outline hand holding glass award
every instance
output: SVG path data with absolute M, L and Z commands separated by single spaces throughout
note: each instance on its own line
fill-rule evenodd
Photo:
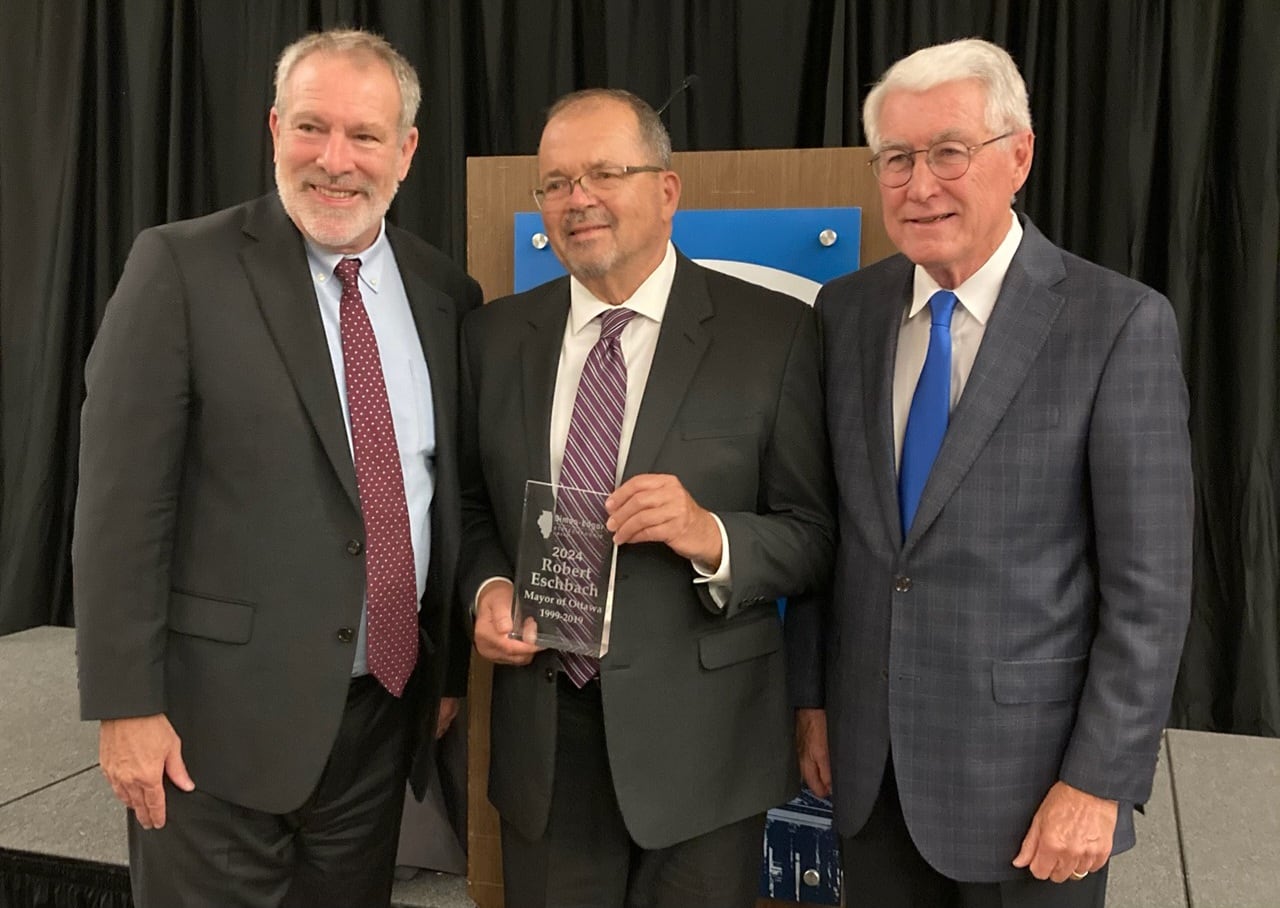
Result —
M 514 586 L 512 637 L 553 649 L 601 658 L 608 651 L 610 616 L 608 591 L 613 569 L 615 545 L 605 523 L 607 516 L 604 504 L 608 494 L 529 480 L 526 484 Z

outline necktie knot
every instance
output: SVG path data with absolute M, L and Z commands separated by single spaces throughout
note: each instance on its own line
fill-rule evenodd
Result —
M 335 268 L 335 273 L 339 279 L 344 290 L 352 290 L 358 287 L 358 276 L 362 261 L 358 258 L 343 258 Z
M 931 311 L 931 325 L 949 329 L 954 309 L 958 301 L 957 295 L 948 290 L 938 290 L 930 298 L 928 304 Z
M 601 316 L 602 323 L 600 341 L 612 341 L 618 339 L 626 325 L 636 313 L 635 310 L 619 306 L 603 312 Z

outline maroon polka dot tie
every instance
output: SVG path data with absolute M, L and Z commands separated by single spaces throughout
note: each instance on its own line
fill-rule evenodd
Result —
M 350 257 L 338 263 L 335 272 L 341 282 L 340 329 L 358 492 L 366 533 L 365 555 L 367 610 L 367 654 L 369 670 L 391 694 L 400 697 L 416 662 L 418 647 L 416 573 L 400 457 L 376 338 L 357 283 L 361 261 Z

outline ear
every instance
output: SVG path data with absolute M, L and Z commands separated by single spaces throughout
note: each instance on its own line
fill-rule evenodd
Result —
M 1012 194 L 1016 195 L 1025 183 L 1033 160 L 1035 137 L 1033 132 L 1027 131 L 1011 137 L 1014 166 Z
M 681 183 L 679 175 L 673 171 L 664 171 L 660 175 L 663 198 L 662 208 L 665 219 L 670 220 L 673 216 L 678 207 L 681 193 Z
M 419 138 L 419 130 L 415 127 L 411 127 L 407 133 L 399 149 L 398 181 L 403 181 L 407 175 L 414 155 L 418 146 Z
M 278 109 L 273 105 L 269 111 L 268 123 L 273 145 L 273 162 L 278 163 L 279 149 L 279 132 L 280 126 Z

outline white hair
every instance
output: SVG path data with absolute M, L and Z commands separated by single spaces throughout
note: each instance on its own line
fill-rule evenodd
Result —
M 1017 132 L 1031 130 L 1031 118 L 1026 84 L 1008 52 L 993 43 L 981 39 L 969 38 L 920 49 L 892 65 L 868 94 L 863 107 L 863 127 L 872 152 L 880 152 L 879 115 L 885 96 L 892 91 L 924 92 L 945 83 L 973 79 L 982 85 L 986 98 L 985 119 L 987 127 L 994 133 Z

